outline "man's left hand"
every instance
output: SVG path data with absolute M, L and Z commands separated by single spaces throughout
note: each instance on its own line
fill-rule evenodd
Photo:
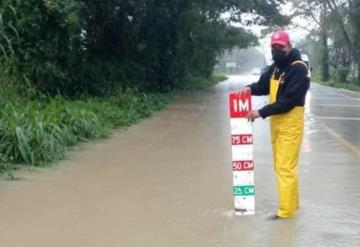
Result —
M 245 116 L 248 120 L 249 121 L 254 122 L 256 118 L 259 118 L 260 116 L 259 111 L 257 110 L 253 110 L 251 111 Z

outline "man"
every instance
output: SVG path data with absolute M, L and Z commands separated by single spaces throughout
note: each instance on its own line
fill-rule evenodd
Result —
M 271 37 L 271 46 L 274 63 L 260 78 L 258 82 L 247 86 L 240 92 L 247 91 L 251 91 L 252 95 L 269 95 L 270 103 L 261 109 L 252 111 L 247 115 L 248 121 L 253 121 L 257 118 L 262 117 L 263 119 L 270 117 L 271 138 L 273 153 L 273 159 L 279 197 L 279 207 L 276 214 L 272 219 L 285 218 L 292 218 L 296 216 L 296 212 L 299 206 L 297 164 L 303 136 L 305 96 L 309 88 L 310 82 L 307 65 L 302 61 L 300 52 L 296 49 L 292 48 L 289 36 L 286 31 L 281 29 L 274 31 Z

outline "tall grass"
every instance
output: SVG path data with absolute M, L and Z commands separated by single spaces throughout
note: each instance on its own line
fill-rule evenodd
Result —
M 146 94 L 133 89 L 119 90 L 113 93 L 112 97 L 104 98 L 85 95 L 75 100 L 66 99 L 62 96 L 53 97 L 42 95 L 33 96 L 31 90 L 25 91 L 16 86 L 16 79 L 8 75 L 5 70 L 0 70 L 0 105 L 1 109 L 0 122 L 0 173 L 18 164 L 40 166 L 44 166 L 51 162 L 63 159 L 68 148 L 82 142 L 94 139 L 107 137 L 114 128 L 128 127 L 143 118 L 151 116 L 153 112 L 164 108 L 172 97 L 173 94 Z M 216 77 L 209 81 L 199 80 L 195 89 L 205 88 L 226 77 Z
M 78 143 L 92 139 L 105 137 L 109 135 L 111 129 L 121 127 L 125 127 L 130 125 L 142 118 L 150 116 L 154 111 L 162 109 L 170 99 L 170 95 L 150 94 L 139 93 L 133 90 L 120 91 L 110 98 L 106 99 L 102 98 L 84 97 L 79 100 L 65 100 L 62 96 L 53 97 L 43 97 L 42 100 L 22 100 L 19 98 L 10 100 L 2 103 L 2 113 L 0 117 L 0 163 L 5 164 L 29 164 L 37 166 L 42 166 L 47 164 L 64 158 L 66 153 L 67 148 L 72 146 Z

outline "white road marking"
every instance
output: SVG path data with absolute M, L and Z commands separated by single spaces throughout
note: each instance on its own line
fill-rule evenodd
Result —
M 311 106 L 322 106 L 337 107 L 360 107 L 360 105 L 352 105 L 336 104 L 318 104 L 314 103 L 316 104 L 311 104 Z
M 360 121 L 360 117 L 339 117 L 323 116 L 315 116 L 316 119 L 325 120 L 349 120 Z
M 341 143 L 355 156 L 357 160 L 360 160 L 360 152 L 359 148 L 354 145 L 341 136 L 336 130 L 331 128 L 324 123 L 322 121 L 321 124 L 327 132 Z M 360 121 L 360 118 L 359 119 Z
M 360 99 L 360 98 L 350 98 L 342 97 L 344 98 L 338 97 L 322 97 L 312 96 L 311 99 L 314 100 L 347 100 L 347 101 L 351 100 L 355 100 L 359 101 Z

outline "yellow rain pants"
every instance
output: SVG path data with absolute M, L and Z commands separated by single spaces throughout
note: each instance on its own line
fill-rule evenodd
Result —
M 277 215 L 282 218 L 292 218 L 296 216 L 296 211 L 299 206 L 298 177 L 297 164 L 303 136 L 304 119 L 304 107 L 298 106 L 286 113 L 271 116 L 270 119 L 271 139 L 272 143 L 274 167 L 276 176 L 279 205 Z M 280 81 L 283 79 L 284 74 L 280 75 L 279 79 L 275 79 L 274 73 L 270 82 L 270 103 L 275 103 Z M 305 65 L 302 61 L 295 61 L 292 65 L 296 63 L 301 63 Z

